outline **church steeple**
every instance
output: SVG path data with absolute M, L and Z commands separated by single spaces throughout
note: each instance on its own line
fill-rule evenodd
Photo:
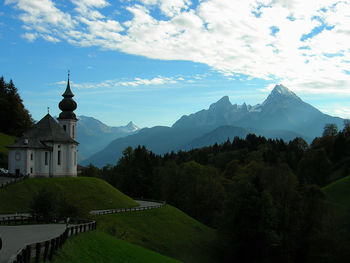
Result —
M 68 77 L 67 86 L 65 92 L 61 95 L 64 97 L 59 104 L 59 109 L 63 111 L 59 114 L 59 118 L 57 119 L 70 119 L 75 120 L 77 119 L 75 113 L 73 112 L 77 107 L 77 106 L 76 102 L 71 98 L 75 96 L 74 95 L 71 90 L 70 87 L 70 73 L 68 70 Z

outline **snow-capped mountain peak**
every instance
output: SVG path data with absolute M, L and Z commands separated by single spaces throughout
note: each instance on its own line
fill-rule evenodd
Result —
M 289 96 L 288 97 L 300 98 L 297 95 L 286 87 L 281 84 L 279 84 L 275 86 L 270 95 Z
M 135 125 L 131 120 L 124 128 L 128 129 L 130 131 L 135 131 L 139 130 L 139 127 Z
M 267 98 L 262 104 L 262 106 L 263 106 L 269 103 L 277 101 L 280 102 L 284 100 L 293 101 L 298 100 L 296 101 L 301 101 L 301 99 L 293 92 L 281 84 L 277 84 L 279 85 L 276 85 Z

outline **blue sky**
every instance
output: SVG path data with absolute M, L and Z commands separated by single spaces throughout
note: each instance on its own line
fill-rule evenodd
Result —
M 157 125 L 170 125 L 182 116 L 208 107 L 223 96 L 228 95 L 232 103 L 255 105 L 263 101 L 276 83 L 282 83 L 308 103 L 331 115 L 350 118 L 350 19 L 350 2 L 329 0 L 310 1 L 294 0 L 242 0 L 141 0 L 137 1 L 125 0 L 5 0 L 0 3 L 0 73 L 6 80 L 13 79 L 27 108 L 36 120 L 42 119 L 49 106 L 51 115 L 59 115 L 58 104 L 67 82 L 67 69 L 71 70 L 71 86 L 78 104 L 77 114 L 94 117 L 110 125 L 119 126 L 131 121 L 141 127 L 151 127 Z

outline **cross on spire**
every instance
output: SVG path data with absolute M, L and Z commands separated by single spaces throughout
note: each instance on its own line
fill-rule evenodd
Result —
M 50 111 L 50 107 L 47 107 L 48 115 Z
M 70 70 L 68 70 L 68 81 L 70 77 Z

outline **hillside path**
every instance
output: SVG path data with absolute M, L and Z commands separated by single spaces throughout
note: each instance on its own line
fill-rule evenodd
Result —
M 151 207 L 155 206 L 154 207 L 158 206 L 163 203 L 150 201 L 138 200 L 135 199 L 134 201 L 140 205 L 136 208 Z M 102 210 L 94 210 L 90 211 L 90 214 L 96 214 L 107 213 L 111 211 L 114 213 L 126 212 L 125 209 L 106 209 Z
M 2 238 L 3 243 L 3 247 L 0 251 L 0 263 L 7 263 L 11 257 L 17 253 L 17 251 L 21 249 L 27 244 L 44 241 L 58 236 L 64 232 L 66 228 L 66 224 L 41 224 L 39 225 L 32 225 L 10 226 L 0 226 L 0 234 Z
M 0 226 L 0 236 L 2 237 L 3 245 L 2 249 L 0 251 L 0 263 L 6 263 L 10 260 L 11 256 L 16 254 L 18 250 L 22 249 L 24 247 L 28 244 L 32 243 L 41 242 L 58 236 L 64 232 L 66 228 L 65 224 L 41 224 L 37 225 L 31 225 L 9 226 Z M 146 207 L 158 206 L 162 203 L 156 202 L 147 201 L 139 200 L 133 200 L 139 204 L 139 208 Z M 95 210 L 89 213 L 93 214 L 101 212 L 110 211 L 110 208 L 105 210 Z M 12 216 L 16 214 L 13 214 L 9 214 L 5 215 L 0 215 L 0 219 L 2 217 Z M 122 209 L 117 209 L 115 213 L 126 212 Z M 16 215 L 22 215 L 26 216 L 30 214 L 23 213 L 21 214 L 17 214 Z

